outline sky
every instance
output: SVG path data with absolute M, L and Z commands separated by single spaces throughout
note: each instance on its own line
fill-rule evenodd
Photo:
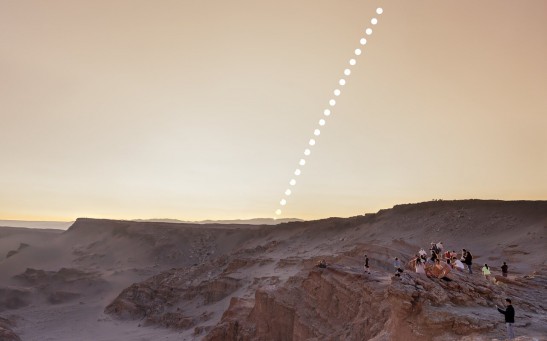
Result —
M 546 200 L 547 190 L 547 2 L 543 0 L 380 1 L 288 0 L 180 1 L 100 0 L 18 1 L 0 0 L 0 219 L 45 220 L 72 220 L 78 217 L 123 219 L 170 218 L 188 220 L 274 217 L 276 209 L 281 209 L 280 217 L 316 218 L 358 215 L 404 203 L 443 199 Z M 330 99 L 337 99 L 330 116 L 323 116 Z M 307 145 L 316 128 L 321 130 L 313 147 Z M 348 81 L 343 87 L 338 84 L 340 77 Z M 354 49 L 362 48 L 362 55 L 355 56 Z M 351 76 L 342 74 L 349 67 Z M 302 175 L 292 174 L 299 167 Z M 337 98 L 332 91 L 342 90 Z M 366 27 L 374 30 L 368 37 Z

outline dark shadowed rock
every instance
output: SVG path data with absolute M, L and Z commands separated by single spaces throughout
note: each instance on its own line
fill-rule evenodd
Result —
M 81 297 L 81 294 L 77 293 L 61 291 L 54 291 L 49 294 L 47 298 L 48 302 L 52 304 L 59 304 L 68 302 L 80 297 Z
M 32 291 L 22 288 L 0 287 L 0 312 L 7 310 L 16 309 L 27 306 L 30 302 L 32 294 Z
M 10 309 L 14 309 L 28 305 L 32 297 L 51 304 L 59 304 L 69 302 L 84 295 L 100 293 L 108 287 L 107 283 L 98 272 L 89 272 L 68 268 L 62 268 L 58 271 L 48 271 L 37 269 L 28 268 L 21 274 L 14 276 L 16 280 L 26 287 L 23 289 L 15 289 L 8 292 L 7 289 L 0 289 L 0 308 Z M 2 295 L 3 290 L 6 294 Z
M 28 247 L 29 247 L 29 245 L 25 243 L 20 243 L 20 244 L 17 250 L 12 250 L 7 253 L 6 258 L 9 258 L 18 253 L 22 250 Z
M 15 333 L 11 328 L 15 326 L 15 322 L 13 320 L 1 317 L 0 318 L 0 341 L 21 341 L 20 337 L 16 334 Z
M 229 277 L 220 277 L 209 280 L 205 278 L 196 282 L 194 276 L 200 273 L 200 266 L 192 269 L 173 270 L 153 277 L 146 281 L 134 284 L 126 289 L 110 304 L 105 309 L 105 313 L 109 314 L 121 319 L 145 319 L 145 324 L 153 324 L 176 329 L 188 329 L 200 322 L 207 321 L 212 315 L 204 309 L 200 315 L 188 315 L 185 311 L 185 307 L 198 305 L 205 308 L 229 296 L 241 286 L 240 280 Z

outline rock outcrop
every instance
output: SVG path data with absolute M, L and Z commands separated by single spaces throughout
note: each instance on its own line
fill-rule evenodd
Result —
M 22 250 L 28 247 L 29 247 L 29 245 L 25 243 L 20 243 L 20 244 L 17 250 L 12 250 L 7 253 L 6 258 L 9 258 L 20 252 Z
M 238 237 L 239 230 L 224 231 L 224 236 L 233 240 L 245 240 L 238 249 L 212 253 L 222 249 L 221 239 L 205 232 L 197 239 L 203 241 L 203 248 L 196 248 L 195 263 L 168 271 L 127 288 L 104 310 L 119 319 L 142 319 L 144 323 L 178 329 L 197 339 L 214 340 L 370 340 L 377 341 L 400 340 L 410 341 L 479 340 L 504 339 L 503 317 L 495 308 L 507 297 L 513 298 L 518 312 L 517 330 L 534 336 L 547 334 L 546 309 L 542 302 L 547 301 L 545 256 L 543 252 L 547 202 L 521 202 L 471 201 L 432 202 L 415 205 L 402 205 L 373 214 L 345 219 L 334 218 L 313 222 L 294 222 L 252 231 L 253 236 Z M 394 275 L 393 260 L 396 256 L 403 262 L 409 262 L 420 248 L 440 239 L 451 249 L 467 248 L 475 255 L 474 274 L 455 270 L 443 272 L 444 278 L 429 278 L 406 269 L 399 277 Z M 512 271 L 510 277 L 499 277 L 497 269 L 489 280 L 480 274 L 479 263 L 499 264 L 507 260 Z M 369 256 L 372 274 L 363 273 L 364 254 Z M 319 259 L 326 259 L 327 269 L 313 267 Z
M 14 309 L 15 298 L 19 298 L 17 301 L 19 307 L 26 306 L 32 297 L 43 300 L 50 304 L 59 304 L 71 301 L 84 295 L 100 293 L 109 286 L 99 273 L 82 271 L 77 269 L 69 268 L 62 268 L 58 271 L 47 271 L 38 269 L 28 268 L 24 272 L 13 277 L 24 286 L 21 293 L 17 295 L 12 294 L 11 307 L 10 309 Z M 0 308 L 2 304 L 0 299 Z
M 501 282 L 489 282 L 481 276 L 471 276 L 461 273 L 454 273 L 451 280 L 433 279 L 411 272 L 404 272 L 401 277 L 391 277 L 363 275 L 350 268 L 335 267 L 304 272 L 292 278 L 280 287 L 271 286 L 256 291 L 254 302 L 233 299 L 221 321 L 205 338 L 210 341 L 226 340 L 409 340 L 407 341 L 478 339 L 483 335 L 493 335 L 501 337 L 502 323 L 495 306 L 504 297 L 523 297 L 522 287 L 528 289 L 544 285 L 545 277 L 537 275 L 516 281 L 522 284 L 509 287 Z M 531 300 L 520 306 L 521 312 L 519 326 L 529 325 L 528 320 L 539 320 L 545 322 L 543 301 Z M 544 289 L 540 300 L 547 299 Z
M 189 269 L 172 270 L 140 283 L 134 284 L 125 290 L 110 304 L 106 308 L 104 312 L 122 319 L 144 320 L 144 324 L 155 324 L 170 328 L 183 329 L 189 329 L 201 322 L 209 320 L 212 314 L 208 311 L 207 307 L 218 303 L 240 288 L 240 280 L 227 276 L 211 277 L 211 273 L 204 273 L 204 268 L 195 266 Z M 202 277 L 204 280 L 195 280 Z M 191 314 L 187 313 L 191 309 Z
M 11 329 L 15 324 L 12 320 L 5 318 L 0 317 L 0 340 L 3 341 L 21 341 L 20 337 Z
M 31 290 L 25 288 L 9 287 L 0 287 L 0 312 L 7 310 L 17 309 L 29 305 L 31 300 L 32 292 Z

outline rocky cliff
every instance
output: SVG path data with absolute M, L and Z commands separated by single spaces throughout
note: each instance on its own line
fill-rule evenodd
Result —
M 469 200 L 403 205 L 376 214 L 344 219 L 333 218 L 320 221 L 290 223 L 262 230 L 222 254 L 188 266 L 173 269 L 126 288 L 104 311 L 117 318 L 142 320 L 144 325 L 159 325 L 184 331 L 188 338 L 211 340 L 486 340 L 504 338 L 503 316 L 495 309 L 507 297 L 513 298 L 517 311 L 517 332 L 531 339 L 547 335 L 546 303 L 547 299 L 546 256 L 544 247 L 546 238 L 547 202 L 510 202 Z M 465 247 L 475 255 L 474 274 L 452 271 L 447 279 L 433 279 L 407 270 L 399 277 L 393 275 L 393 256 L 408 262 L 420 247 L 427 247 L 431 241 L 443 241 L 448 248 L 458 250 Z M 495 264 L 492 277 L 488 280 L 479 273 L 483 263 Z M 497 269 L 503 260 L 511 265 L 510 277 L 504 278 Z M 216 239 L 203 247 L 205 253 L 221 248 L 222 240 Z M 364 254 L 370 258 L 371 274 L 363 273 Z M 315 268 L 315 264 L 322 257 L 329 263 L 326 269 Z M 244 229 L 233 233 L 245 233 Z

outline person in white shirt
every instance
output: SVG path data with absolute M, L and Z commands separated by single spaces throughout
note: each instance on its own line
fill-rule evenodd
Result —
M 415 268 L 415 272 L 419 274 L 426 274 L 425 271 L 425 265 L 421 258 L 417 258 L 416 261 Z
M 453 257 L 452 260 L 452 267 L 460 271 L 463 271 L 465 268 L 464 264 L 460 260 L 455 257 Z
M 439 251 L 438 254 L 441 255 L 442 255 L 444 248 L 444 246 L 442 242 L 441 241 L 436 244 L 436 245 Z

